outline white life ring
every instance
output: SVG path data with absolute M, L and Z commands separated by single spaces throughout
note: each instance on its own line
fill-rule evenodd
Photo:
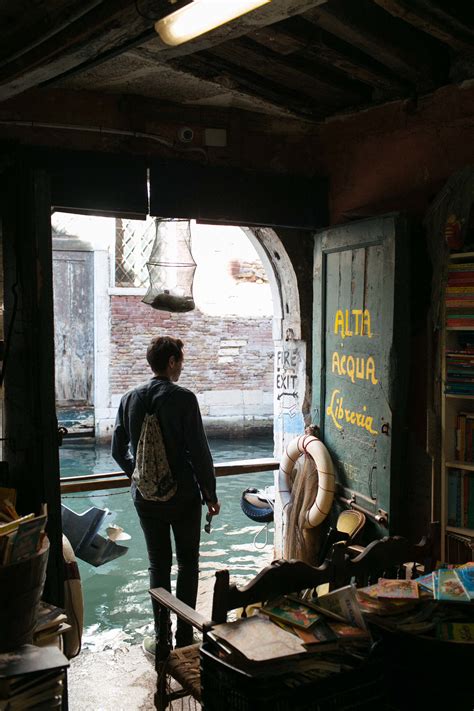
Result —
M 282 511 L 284 512 L 291 499 L 291 489 L 290 476 L 299 457 L 303 454 L 310 455 L 316 466 L 318 474 L 318 488 L 316 497 L 314 502 L 306 514 L 305 528 L 313 528 L 319 526 L 330 512 L 334 497 L 335 489 L 335 479 L 333 463 L 328 451 L 323 442 L 313 435 L 302 435 L 292 440 L 287 447 L 281 461 L 278 476 L 278 493 Z
M 64 653 L 67 658 L 70 659 L 78 655 L 81 650 L 84 613 L 84 608 L 81 579 L 75 555 L 72 547 L 67 537 L 63 534 L 62 546 L 63 550 L 64 580 L 64 606 L 68 620 L 68 624 L 72 627 L 63 636 Z

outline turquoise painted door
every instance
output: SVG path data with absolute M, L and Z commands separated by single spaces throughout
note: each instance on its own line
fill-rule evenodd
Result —
M 337 470 L 338 494 L 368 512 L 379 533 L 396 532 L 399 518 L 401 471 L 403 465 L 404 415 L 406 408 L 406 383 L 409 330 L 408 315 L 408 278 L 406 254 L 406 227 L 404 219 L 396 215 L 388 215 L 380 218 L 360 221 L 326 230 L 316 235 L 314 270 L 313 387 L 312 415 L 314 423 L 320 426 L 323 439 L 331 454 Z

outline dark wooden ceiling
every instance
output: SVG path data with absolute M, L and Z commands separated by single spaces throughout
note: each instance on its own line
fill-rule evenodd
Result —
M 164 45 L 152 28 L 163 0 L 0 0 L 0 102 L 38 87 L 142 96 L 173 104 L 241 109 L 276 116 L 292 116 L 315 123 L 340 113 L 357 111 L 399 98 L 417 98 L 447 84 L 474 80 L 474 2 L 470 0 L 277 0 L 209 34 L 173 49 Z

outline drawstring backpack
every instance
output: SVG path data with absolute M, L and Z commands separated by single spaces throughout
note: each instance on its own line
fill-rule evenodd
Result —
M 146 412 L 142 425 L 135 458 L 135 467 L 131 478 L 136 484 L 142 497 L 147 500 L 164 502 L 169 500 L 177 492 L 177 483 L 169 466 L 160 425 L 156 414 Z

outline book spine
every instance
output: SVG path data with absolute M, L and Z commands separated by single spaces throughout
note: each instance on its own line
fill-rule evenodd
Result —
M 448 525 L 455 526 L 456 524 L 456 503 L 457 481 L 457 470 L 451 468 L 448 472 Z
M 469 473 L 468 502 L 467 527 L 474 530 L 474 473 Z
M 463 481 L 463 527 L 468 527 L 468 514 L 469 492 L 469 488 L 470 476 L 468 472 L 464 472 Z
M 456 492 L 455 499 L 456 503 L 456 507 L 455 526 L 461 526 L 462 504 L 461 498 L 462 482 L 462 477 L 461 472 L 457 470 L 456 485 Z

